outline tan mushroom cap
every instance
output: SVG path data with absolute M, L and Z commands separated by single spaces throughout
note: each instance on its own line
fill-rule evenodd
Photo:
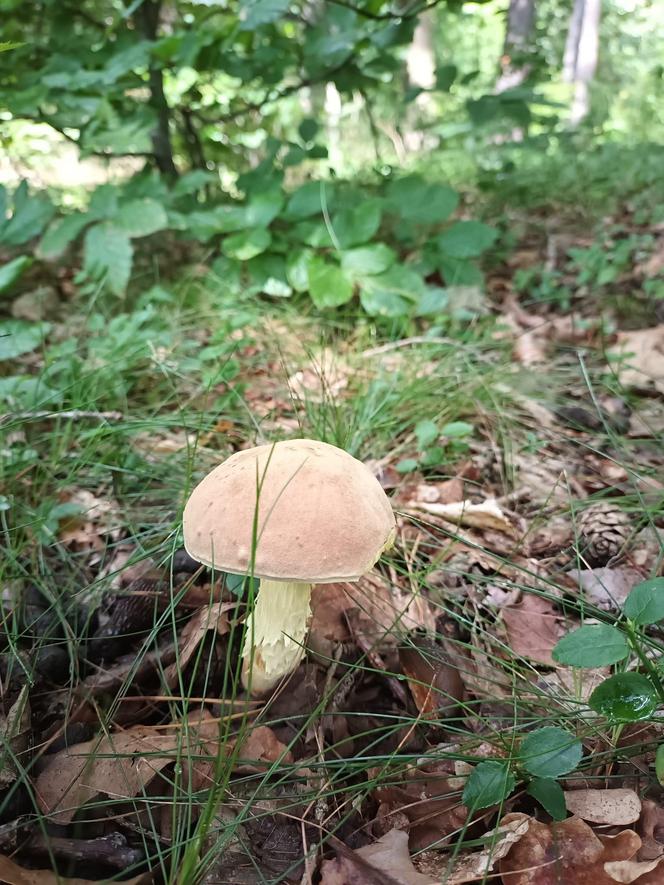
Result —
M 184 511 L 184 540 L 187 551 L 197 561 L 227 572 L 243 574 L 251 570 L 252 536 L 257 497 L 257 480 L 262 483 L 259 499 L 257 540 L 254 574 L 261 579 L 315 583 L 356 580 L 371 569 L 384 550 L 391 546 L 395 532 L 395 519 L 390 503 L 378 481 L 364 464 L 337 447 L 313 440 L 299 439 L 261 446 L 234 454 L 205 477 L 192 492 Z

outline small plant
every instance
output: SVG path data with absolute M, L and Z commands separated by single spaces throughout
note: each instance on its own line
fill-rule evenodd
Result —
M 571 305 L 571 292 L 568 286 L 563 283 L 563 274 L 556 270 L 550 270 L 543 268 L 535 267 L 531 268 L 519 268 L 514 275 L 514 284 L 518 292 L 525 294 L 535 302 L 554 305 L 562 310 L 569 310 Z
M 418 446 L 418 456 L 404 459 L 395 466 L 400 473 L 405 473 L 420 469 L 428 469 L 437 467 L 448 461 L 452 462 L 467 452 L 469 447 L 466 440 L 474 431 L 473 425 L 462 421 L 450 422 L 439 429 L 437 424 L 433 420 L 425 419 L 417 423 L 414 428 L 414 432 Z
M 664 687 L 660 670 L 646 653 L 643 629 L 664 619 L 664 578 L 656 578 L 636 585 L 625 601 L 623 609 L 624 620 L 618 625 L 601 623 L 584 625 L 566 634 L 554 648 L 553 657 L 559 663 L 580 668 L 593 668 L 617 665 L 624 666 L 632 653 L 636 656 L 644 672 L 620 670 L 600 683 L 591 694 L 588 703 L 594 712 L 619 728 L 625 724 L 650 719 L 664 700 Z M 564 794 L 556 778 L 574 771 L 581 761 L 583 751 L 582 742 L 565 729 L 554 726 L 545 726 L 514 740 L 516 746 L 508 760 L 493 759 L 479 762 L 468 777 L 463 794 L 463 801 L 472 811 L 503 803 L 519 781 L 526 781 L 528 791 L 556 821 L 566 817 Z M 660 747 L 656 754 L 655 771 L 658 780 L 664 780 L 664 747 Z

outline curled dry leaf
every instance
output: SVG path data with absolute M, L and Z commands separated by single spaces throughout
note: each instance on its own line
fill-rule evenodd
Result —
M 436 885 L 438 880 L 417 872 L 409 856 L 407 832 L 392 829 L 376 842 L 355 851 L 344 850 L 340 845 L 337 859 L 323 861 L 321 871 L 321 885 Z
M 639 860 L 649 860 L 660 858 L 664 853 L 664 808 L 650 800 L 642 800 L 642 815 L 637 828 L 642 839 L 642 845 L 639 851 Z
M 376 643 L 384 641 L 396 643 L 395 633 L 403 633 L 420 628 L 430 632 L 435 632 L 435 616 L 429 602 L 418 593 L 408 593 L 390 585 L 384 578 L 370 573 L 356 583 L 343 583 L 315 585 L 312 591 L 311 601 L 312 613 L 308 643 L 311 650 L 326 657 L 332 657 L 335 644 L 349 641 L 351 637 L 345 613 L 358 608 L 363 636 L 369 641 Z
M 626 386 L 646 387 L 652 385 L 660 392 L 664 392 L 664 323 L 652 328 L 622 332 L 617 334 L 617 343 L 607 354 L 614 359 L 620 361 L 618 375 L 621 383 Z
M 60 499 L 61 505 L 69 505 L 81 511 L 70 515 L 60 521 L 59 539 L 62 543 L 79 550 L 102 550 L 105 545 L 104 536 L 108 536 L 115 540 L 119 540 L 123 519 L 119 505 L 114 499 L 99 497 L 86 489 L 75 489 L 63 494 Z
M 400 779 L 400 783 L 377 786 L 373 795 L 380 804 L 377 819 L 378 830 L 384 832 L 391 827 L 396 815 L 407 820 L 411 836 L 411 847 L 417 850 L 428 848 L 463 827 L 467 820 L 468 810 L 461 800 L 461 792 L 466 779 L 458 777 L 452 760 L 431 761 L 425 759 L 423 765 L 411 767 Z
M 570 570 L 568 574 L 572 579 L 577 581 L 585 596 L 591 603 L 604 610 L 616 611 L 621 609 L 626 598 L 634 586 L 643 579 L 642 573 L 628 565 L 621 565 L 614 568 L 607 567 L 579 570 Z
M 216 603 L 206 606 L 195 613 L 183 629 L 180 636 L 180 650 L 178 659 L 167 668 L 164 675 L 166 685 L 172 688 L 177 684 L 179 673 L 183 671 L 189 661 L 208 630 L 215 630 L 221 636 L 225 635 L 231 628 L 226 613 L 235 607 L 235 603 L 230 603 Z
M 436 879 L 450 885 L 462 885 L 484 879 L 489 874 L 493 872 L 495 866 L 527 832 L 531 819 L 528 815 L 515 813 L 510 816 L 510 820 L 503 823 L 485 837 L 488 846 L 481 851 L 458 856 L 454 861 L 450 870 L 448 857 L 441 857 L 437 862 Z M 418 865 L 419 869 L 425 872 L 434 873 L 433 867 L 427 865 Z
M 130 798 L 139 794 L 162 769 L 177 758 L 185 758 L 212 754 L 219 728 L 206 711 L 190 713 L 186 727 L 170 728 L 162 733 L 155 727 L 139 726 L 68 747 L 48 758 L 47 764 L 37 779 L 35 787 L 41 809 L 54 823 L 68 824 L 82 805 L 100 795 L 116 798 Z
M 641 800 L 634 791 L 626 788 L 605 790 L 595 789 L 565 791 L 565 800 L 568 811 L 586 821 L 599 824 L 618 825 L 626 825 L 636 822 L 641 817 Z
M 238 772 L 263 772 L 275 762 L 281 761 L 287 764 L 292 763 L 293 759 L 292 753 L 287 748 L 277 737 L 271 728 L 267 726 L 259 726 L 254 728 L 242 742 L 238 751 L 239 764 L 235 767 Z
M 87 879 L 62 877 L 50 870 L 25 869 L 9 858 L 0 854 L 0 880 L 7 885 L 96 885 L 95 881 Z M 123 880 L 123 885 L 147 885 L 153 881 L 151 873 L 144 873 L 140 875 L 127 880 Z
M 499 863 L 503 885 L 614 885 L 620 882 L 629 882 L 638 885 L 662 885 L 661 870 L 649 863 L 639 865 L 634 860 L 641 844 L 639 836 L 631 830 L 624 830 L 615 836 L 597 836 L 588 824 L 575 816 L 559 823 L 545 824 L 531 818 L 528 830 Z M 501 821 L 502 826 L 517 816 L 510 814 Z M 636 873 L 638 878 L 628 878 Z
M 516 528 L 500 507 L 496 499 L 490 498 L 478 504 L 467 501 L 446 504 L 419 502 L 415 502 L 414 506 L 418 509 L 436 516 L 454 524 L 486 530 L 494 530 L 515 537 L 518 533 Z

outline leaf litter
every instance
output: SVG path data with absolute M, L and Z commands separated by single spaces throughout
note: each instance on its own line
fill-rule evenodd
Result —
M 247 699 L 234 681 L 244 609 L 235 584 L 197 570 L 137 557 L 120 507 L 106 489 L 68 490 L 60 503 L 72 505 L 58 525 L 58 544 L 81 560 L 89 585 L 106 582 L 108 626 L 123 635 L 122 655 L 109 646 L 94 660 L 85 646 L 83 674 L 69 690 L 46 674 L 29 688 L 12 674 L 3 674 L 3 735 L 13 757 L 5 764 L 3 785 L 31 784 L 52 839 L 79 836 L 87 845 L 117 829 L 143 862 L 177 836 L 179 807 L 193 795 L 202 798 L 191 815 L 193 825 L 220 771 L 227 772 L 207 847 L 219 854 L 218 882 L 311 881 L 326 885 L 461 883 L 494 880 L 507 885 L 607 885 L 618 881 L 649 885 L 663 881 L 664 821 L 662 802 L 647 776 L 661 735 L 655 724 L 647 749 L 616 767 L 589 721 L 588 697 L 609 669 L 574 671 L 557 665 L 551 653 L 562 634 L 586 615 L 616 613 L 629 590 L 658 568 L 662 520 L 632 533 L 616 561 L 587 562 L 588 538 L 579 536 L 577 505 L 607 498 L 620 509 L 633 508 L 634 478 L 606 437 L 606 409 L 576 391 L 574 412 L 550 404 L 537 410 L 532 397 L 516 392 L 514 401 L 538 432 L 537 449 L 503 452 L 489 424 L 442 476 L 424 465 L 405 478 L 396 468 L 400 455 L 371 461 L 400 515 L 397 555 L 359 583 L 315 586 L 307 656 L 289 681 L 258 705 Z M 506 803 L 476 810 L 464 803 L 464 787 L 482 759 L 498 763 L 515 758 L 529 718 L 563 721 L 584 741 L 584 769 L 560 778 L 569 817 L 557 822 L 525 792 L 526 774 Z M 266 431 L 298 432 L 303 407 L 349 398 L 357 381 L 351 356 L 321 353 L 280 379 L 284 366 L 264 363 L 249 377 L 246 400 Z M 600 347 L 599 329 L 583 319 L 532 316 L 510 303 L 515 362 L 535 369 L 562 346 Z M 658 332 L 618 334 L 620 380 L 639 389 L 659 389 Z M 0 877 L 26 885 L 54 880 L 54 874 L 29 869 L 32 831 L 16 813 L 17 858 L 0 857 Z M 207 460 L 219 460 L 218 448 L 246 444 L 236 426 L 218 423 L 205 438 Z M 170 457 L 192 442 L 184 432 L 150 449 L 150 458 Z M 102 613 L 93 593 L 78 597 L 93 630 Z M 141 622 L 131 607 L 145 598 L 161 600 Z M 389 354 L 365 356 L 364 377 L 373 376 Z M 638 453 L 651 474 L 659 463 L 645 448 Z M 619 753 L 632 747 L 627 730 L 614 738 Z M 526 713 L 526 726 L 516 723 L 515 697 Z M 436 364 L 423 362 L 418 372 L 434 373 Z M 653 475 L 648 494 L 661 494 Z M 297 366 L 295 345 L 287 360 Z M 91 733 L 76 740 L 76 727 Z

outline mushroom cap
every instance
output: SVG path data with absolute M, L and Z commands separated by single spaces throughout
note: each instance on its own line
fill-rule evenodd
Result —
M 252 570 L 252 541 L 256 511 L 258 517 L 253 574 L 262 579 L 316 583 L 357 580 L 372 567 L 384 550 L 391 546 L 395 533 L 395 519 L 389 500 L 376 478 L 364 464 L 337 447 L 313 440 L 297 439 L 257 447 L 234 454 L 208 474 L 194 489 L 184 509 L 184 542 L 188 553 L 199 562 L 226 572 L 245 574 Z

